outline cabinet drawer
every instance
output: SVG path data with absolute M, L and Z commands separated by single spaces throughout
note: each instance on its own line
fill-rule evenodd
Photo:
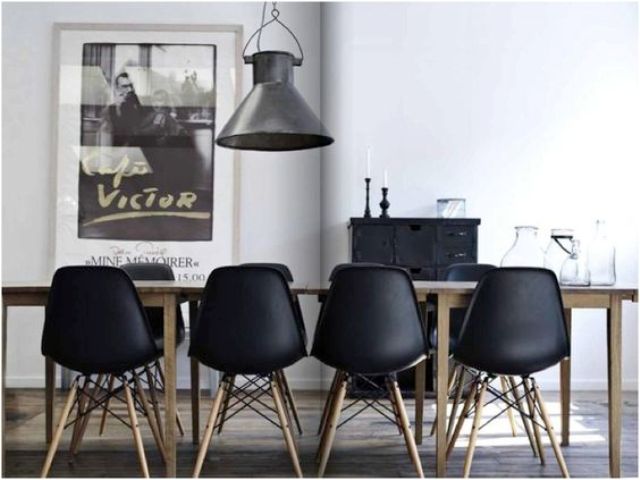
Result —
M 472 244 L 466 245 L 462 244 L 460 245 L 440 245 L 438 249 L 438 264 L 443 265 L 447 265 L 455 263 L 473 263 L 477 261 L 476 259 L 475 246 Z
M 449 226 L 439 226 L 439 240 L 442 244 L 475 243 L 475 238 L 476 228 L 472 227 L 456 225 Z
M 394 250 L 393 245 L 394 227 L 390 226 L 368 225 L 361 225 L 353 228 L 352 262 L 372 262 L 386 264 L 394 264 Z
M 395 250 L 396 254 L 395 263 L 409 267 L 423 267 L 435 265 L 435 250 L 436 230 L 432 225 L 416 224 L 408 224 L 395 226 Z

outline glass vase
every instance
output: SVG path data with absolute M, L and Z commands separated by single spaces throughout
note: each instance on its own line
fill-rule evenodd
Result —
M 581 286 L 588 286 L 590 282 L 590 275 L 586 260 L 580 249 L 580 241 L 573 238 L 571 254 L 563 263 L 560 273 L 560 284 L 564 285 Z
M 594 237 L 589 247 L 588 254 L 588 267 L 590 272 L 592 285 L 612 285 L 616 283 L 615 262 L 615 248 L 612 242 L 607 238 L 605 221 L 599 220 L 596 223 L 596 228 Z
M 515 266 L 544 267 L 544 253 L 539 245 L 537 236 L 538 228 L 534 226 L 515 226 L 516 236 L 514 243 L 501 260 L 501 267 Z
M 544 267 L 553 271 L 559 281 L 560 278 L 560 271 L 564 262 L 569 256 L 571 253 L 571 242 L 574 237 L 574 232 L 570 229 L 552 229 L 551 231 L 550 240 L 545 251 L 544 263 Z

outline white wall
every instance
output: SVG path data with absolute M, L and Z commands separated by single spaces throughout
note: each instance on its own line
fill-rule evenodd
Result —
M 466 197 L 467 216 L 482 218 L 479 234 L 479 261 L 497 264 L 514 239 L 514 225 L 531 224 L 541 227 L 541 246 L 546 245 L 551 227 L 575 227 L 585 235 L 595 218 L 606 217 L 617 245 L 619 283 L 637 283 L 638 245 L 638 9 L 636 4 L 556 3 L 335 3 L 323 5 L 323 121 L 337 139 L 324 153 L 322 174 L 323 276 L 334 263 L 349 260 L 347 218 L 363 215 L 365 154 L 368 144 L 373 148 L 373 213 L 377 216 L 383 168 L 389 170 L 391 216 L 434 216 L 437 197 Z M 606 332 L 603 312 L 583 311 L 574 315 L 572 384 L 577 388 L 606 389 Z M 637 305 L 623 305 L 623 387 L 637 388 Z M 549 388 L 557 387 L 558 371 L 550 370 L 540 377 Z
M 459 196 L 467 198 L 468 216 L 481 217 L 479 260 L 497 263 L 512 241 L 514 224 L 537 223 L 544 238 L 553 225 L 586 229 L 599 215 L 609 219 L 618 247 L 619 282 L 637 282 L 637 165 L 638 95 L 637 6 L 633 4 L 322 4 L 285 4 L 281 5 L 283 18 L 296 31 L 305 49 L 305 65 L 296 71 L 296 85 L 316 111 L 320 110 L 337 143 L 321 152 L 316 151 L 282 154 L 243 154 L 242 179 L 240 261 L 281 261 L 290 265 L 297 280 L 311 284 L 325 278 L 333 264 L 348 260 L 347 218 L 363 214 L 364 150 L 373 146 L 375 214 L 383 168 L 389 169 L 392 216 L 433 216 L 438 197 Z M 258 25 L 261 3 L 55 3 L 3 4 L 3 47 L 2 274 L 4 280 L 30 280 L 49 276 L 55 162 L 50 153 L 51 40 L 53 22 L 91 22 L 243 24 L 246 38 Z M 10 315 L 8 347 L 8 386 L 43 386 L 43 361 L 39 351 L 43 311 L 17 308 Z M 575 315 L 573 377 L 576 388 L 606 388 L 605 331 L 601 312 L 582 312 Z M 626 388 L 637 387 L 637 307 L 626 304 L 623 311 L 623 380 Z M 309 358 L 289 372 L 293 384 L 311 389 L 319 385 L 320 367 Z M 308 331 L 313 332 L 318 308 L 313 298 L 303 300 Z M 186 354 L 182 347 L 179 385 L 187 387 Z M 542 380 L 553 387 L 558 375 L 551 370 Z M 250 89 L 251 74 L 246 68 L 244 92 Z M 279 46 L 286 36 L 273 40 Z
M 51 103 L 53 22 L 213 24 L 243 24 L 245 39 L 259 26 L 262 3 L 186 3 L 17 3 L 3 4 L 3 55 L 2 274 L 3 280 L 12 281 L 49 278 L 51 274 L 52 214 L 55 203 L 53 192 L 56 164 L 51 152 Z M 297 281 L 314 284 L 320 279 L 320 151 L 297 153 L 269 154 L 242 154 L 239 261 L 283 261 L 290 266 Z M 7 386 L 43 386 L 44 364 L 40 351 L 43 310 L 21 308 L 10 311 L 8 334 Z M 280 5 L 281 18 L 297 33 L 305 51 L 305 64 L 295 72 L 297 86 L 314 110 L 320 111 L 320 6 L 314 3 L 298 4 Z M 308 358 L 292 368 L 289 374 L 291 383 L 310 388 L 316 388 L 320 372 L 318 364 Z M 264 33 L 262 47 L 296 48 L 285 32 L 277 29 Z M 317 314 L 317 301 L 305 298 L 303 307 L 308 330 L 312 332 Z M 188 387 L 188 364 L 185 345 L 179 350 L 179 386 Z M 251 67 L 245 67 L 244 92 L 248 93 L 252 80 Z

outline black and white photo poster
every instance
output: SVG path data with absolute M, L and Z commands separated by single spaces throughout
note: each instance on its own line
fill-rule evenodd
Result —
M 212 240 L 215 109 L 215 69 L 216 45 L 187 45 L 84 43 L 82 58 L 81 146 L 80 154 L 78 212 L 78 234 L 80 238 L 90 238 L 165 241 Z
M 173 268 L 177 279 L 202 281 L 215 266 L 234 263 L 236 259 L 239 165 L 238 152 L 216 147 L 214 141 L 217 132 L 235 110 L 241 91 L 241 59 L 238 54 L 241 29 L 234 26 L 203 26 L 76 24 L 58 24 L 56 28 L 56 53 L 57 65 L 54 101 L 57 123 L 54 136 L 57 171 L 55 217 L 56 248 L 54 266 L 74 264 L 120 266 L 125 263 L 147 262 L 166 263 Z

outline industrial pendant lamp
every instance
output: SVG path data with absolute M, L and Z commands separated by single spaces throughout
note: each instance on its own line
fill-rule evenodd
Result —
M 326 146 L 335 141 L 295 87 L 293 81 L 293 66 L 302 66 L 303 56 L 302 48 L 296 36 L 278 17 L 280 13 L 273 1 L 271 13 L 272 19 L 265 23 L 266 1 L 263 7 L 261 27 L 249 39 L 243 50 L 244 64 L 253 64 L 253 75 L 254 85 L 251 91 L 236 110 L 218 135 L 216 142 L 219 146 L 243 150 L 272 151 L 286 151 L 307 149 Z M 263 29 L 274 22 L 278 23 L 292 35 L 300 51 L 300 57 L 296 58 L 292 53 L 284 51 L 260 51 L 260 40 Z M 249 56 L 245 55 L 247 48 L 257 34 L 257 52 Z

